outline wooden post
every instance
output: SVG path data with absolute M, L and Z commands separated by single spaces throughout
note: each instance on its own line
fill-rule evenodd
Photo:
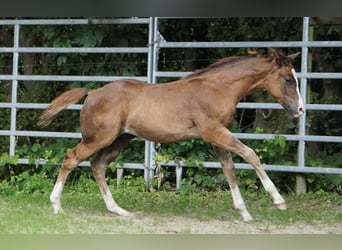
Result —
M 296 177 L 296 194 L 301 194 L 306 193 L 307 190 L 307 186 L 306 179 L 303 175 L 299 174 L 297 174 Z

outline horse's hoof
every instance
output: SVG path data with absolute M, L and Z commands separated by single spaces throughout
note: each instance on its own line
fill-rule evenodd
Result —
M 248 211 L 245 211 L 240 213 L 244 222 L 248 222 L 253 220 L 252 216 L 250 215 Z
M 276 208 L 280 209 L 281 210 L 286 210 L 287 208 L 286 203 L 282 203 L 278 204 L 274 204 Z
M 62 207 L 59 207 L 53 206 L 54 214 L 59 214 L 64 213 L 64 211 Z
M 127 211 L 120 213 L 119 215 L 123 217 L 129 218 L 133 217 L 133 214 Z
M 120 207 L 116 207 L 115 209 L 107 210 L 111 213 L 118 216 L 125 217 L 131 217 L 131 213 L 125 210 Z
M 246 216 L 243 216 L 243 221 L 245 222 L 249 222 L 253 220 L 252 216 L 250 215 Z

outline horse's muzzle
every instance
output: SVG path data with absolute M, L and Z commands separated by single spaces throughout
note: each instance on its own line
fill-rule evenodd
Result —
M 300 105 L 295 112 L 292 112 L 292 116 L 295 118 L 302 116 L 305 112 L 305 107 Z

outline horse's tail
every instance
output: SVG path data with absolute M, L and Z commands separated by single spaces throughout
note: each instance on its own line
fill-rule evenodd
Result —
M 70 105 L 75 103 L 83 97 L 88 94 L 89 90 L 85 88 L 75 88 L 70 90 L 63 93 L 52 101 L 50 104 L 44 111 L 39 118 L 39 120 L 38 125 L 42 126 L 46 126 L 50 124 L 56 115 L 65 108 Z

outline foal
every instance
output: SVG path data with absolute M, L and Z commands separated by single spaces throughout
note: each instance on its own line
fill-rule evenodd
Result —
M 213 145 L 218 158 L 231 190 L 234 206 L 240 213 L 244 221 L 248 221 L 252 219 L 241 196 L 237 183 L 235 167 L 231 157 L 231 152 L 237 154 L 253 166 L 264 187 L 273 199 L 275 205 L 280 209 L 286 209 L 285 202 L 264 170 L 260 161 L 254 151 L 235 138 L 227 128 L 232 124 L 237 104 L 241 98 L 259 89 L 267 90 L 293 117 L 300 117 L 304 112 L 304 106 L 298 88 L 298 81 L 291 62 L 299 53 L 286 56 L 275 50 L 269 49 L 268 53 L 236 57 L 230 57 L 224 58 L 204 69 L 195 72 L 179 80 L 164 84 L 148 84 L 135 80 L 121 80 L 110 83 L 101 88 L 94 90 L 83 88 L 76 88 L 65 92 L 55 99 L 40 116 L 39 124 L 43 126 L 49 125 L 58 112 L 87 95 L 80 116 L 82 139 L 78 145 L 67 152 L 55 185 L 50 197 L 55 213 L 63 211 L 60 200 L 63 188 L 68 175 L 78 164 L 92 155 L 91 166 L 95 177 L 108 210 L 119 215 L 126 216 L 130 213 L 121 208 L 114 200 L 105 179 L 105 172 L 108 165 L 127 145 L 131 139 L 137 136 L 152 141 L 163 143 L 167 143 L 191 139 L 200 138 Z

